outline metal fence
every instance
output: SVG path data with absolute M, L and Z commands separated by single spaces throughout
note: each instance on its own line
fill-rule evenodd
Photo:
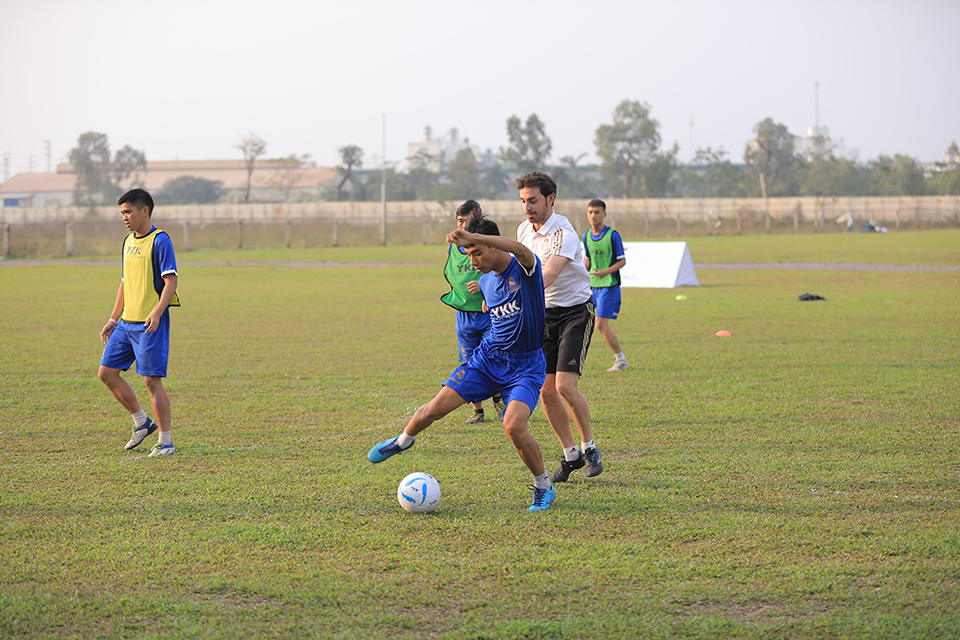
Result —
M 179 250 L 222 249 L 264 249 L 378 245 L 384 236 L 388 245 L 440 244 L 454 225 L 455 203 L 388 203 L 385 230 L 379 203 L 316 203 L 277 205 L 208 205 L 157 207 L 154 224 L 168 232 Z M 773 233 L 834 233 L 860 230 L 869 221 L 890 231 L 936 228 L 960 228 L 960 197 L 893 198 L 676 199 L 608 200 L 608 223 L 619 230 L 625 240 L 689 236 Z M 108 254 L 118 251 L 126 231 L 115 208 L 87 209 L 4 209 L 3 255 L 21 258 Z M 500 227 L 503 235 L 513 236 L 517 225 L 524 220 L 518 201 L 489 201 L 480 203 Z M 587 230 L 586 200 L 557 201 L 556 211 L 567 216 L 578 230 Z

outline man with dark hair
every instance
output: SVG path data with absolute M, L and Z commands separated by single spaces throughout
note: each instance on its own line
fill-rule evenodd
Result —
M 585 253 L 585 265 L 589 273 L 596 306 L 596 329 L 603 337 L 615 355 L 615 363 L 606 371 L 613 372 L 627 370 L 630 365 L 623 353 L 618 339 L 608 321 L 617 319 L 621 305 L 620 271 L 625 264 L 625 251 L 619 233 L 605 224 L 607 214 L 605 202 L 599 199 L 593 199 L 588 203 L 587 218 L 592 230 L 583 233 L 583 241 Z
M 369 451 L 368 460 L 379 463 L 412 447 L 418 434 L 465 403 L 484 399 L 499 391 L 507 403 L 503 423 L 504 431 L 534 478 L 532 503 L 528 511 L 548 510 L 557 495 L 545 469 L 540 447 L 528 429 L 528 421 L 536 404 L 544 378 L 544 358 L 542 349 L 544 325 L 544 301 L 540 260 L 518 241 L 489 234 L 497 229 L 476 210 L 464 229 L 458 229 L 447 235 L 447 242 L 464 248 L 474 267 L 483 274 L 478 284 L 490 311 L 491 325 L 468 361 L 457 368 L 432 400 L 418 408 L 400 435 L 380 442 Z
M 556 184 L 549 175 L 535 171 L 518 178 L 516 183 L 527 220 L 518 227 L 517 239 L 538 256 L 543 266 L 543 280 L 545 288 L 546 322 L 543 348 L 547 366 L 545 381 L 540 394 L 545 414 L 563 449 L 559 469 L 551 475 L 552 482 L 565 482 L 574 470 L 584 468 L 588 477 L 598 476 L 603 470 L 600 453 L 594 441 L 588 404 L 578 385 L 594 328 L 595 312 L 589 276 L 584 264 L 583 249 L 579 235 L 567 219 L 552 210 L 557 194 Z M 579 432 L 582 450 L 577 445 L 570 427 L 571 415 Z
M 444 276 L 452 289 L 439 299 L 456 310 L 456 329 L 458 341 L 458 358 L 460 362 L 467 362 L 490 324 L 490 316 L 483 307 L 483 297 L 480 291 L 478 281 L 480 274 L 472 265 L 470 258 L 462 248 L 450 243 L 447 247 L 447 258 L 444 269 Z M 473 200 L 468 200 L 459 206 L 456 212 L 457 228 L 464 229 L 472 214 L 482 211 L 479 203 Z M 481 401 L 473 402 L 474 413 L 466 420 L 467 424 L 483 423 L 486 418 Z M 500 235 L 496 223 L 492 220 L 482 217 L 484 228 L 477 231 L 486 235 Z M 494 409 L 502 423 L 505 406 L 498 392 L 492 397 Z
M 175 449 L 172 442 L 170 400 L 161 380 L 166 377 L 169 348 L 169 306 L 181 306 L 177 293 L 178 276 L 173 245 L 168 235 L 152 224 L 153 198 L 144 189 L 133 189 L 121 196 L 118 202 L 125 226 L 131 233 L 125 237 L 122 247 L 122 277 L 112 313 L 100 333 L 100 339 L 105 346 L 100 364 L 98 376 L 118 401 L 130 414 L 134 422 L 133 433 L 124 449 L 131 450 L 159 428 L 159 438 L 148 457 L 172 455 Z M 135 362 L 148 390 L 156 423 L 145 414 L 132 387 L 119 375 Z

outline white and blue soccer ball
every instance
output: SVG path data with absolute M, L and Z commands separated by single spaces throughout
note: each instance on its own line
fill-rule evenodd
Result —
M 425 472 L 414 472 L 403 478 L 398 487 L 397 496 L 399 502 L 403 509 L 411 513 L 430 513 L 438 506 L 441 494 L 439 484 L 435 478 Z

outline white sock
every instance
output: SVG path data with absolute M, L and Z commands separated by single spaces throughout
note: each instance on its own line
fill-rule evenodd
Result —
M 623 352 L 622 351 L 614 355 L 616 359 L 616 360 L 625 362 L 627 361 L 625 357 Z
M 135 425 L 134 427 L 138 429 L 147 423 L 148 418 L 142 408 L 136 413 L 131 415 Z
M 165 431 L 159 431 L 159 442 L 165 445 L 172 445 L 172 432 L 169 430 Z
M 397 440 L 397 444 L 403 449 L 408 448 L 414 444 L 416 437 L 407 435 L 404 430 L 398 437 Z
M 539 476 L 534 476 L 534 486 L 539 489 L 544 490 L 549 490 L 552 486 L 547 473 L 545 472 Z
M 590 440 L 592 441 L 582 443 L 582 449 L 583 451 L 587 451 L 589 449 L 595 448 L 595 445 L 594 440 Z
M 564 459 L 568 462 L 578 459 L 580 457 L 581 453 L 580 449 L 575 445 L 569 448 L 564 448 Z

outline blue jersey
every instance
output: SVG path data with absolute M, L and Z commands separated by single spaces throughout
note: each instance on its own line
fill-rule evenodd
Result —
M 540 260 L 535 256 L 535 265 L 529 275 L 515 257 L 511 256 L 510 266 L 501 273 L 490 272 L 479 277 L 479 286 L 489 309 L 491 328 L 483 336 L 481 345 L 485 350 L 525 353 L 542 349 L 543 344 L 545 307 L 543 282 Z

